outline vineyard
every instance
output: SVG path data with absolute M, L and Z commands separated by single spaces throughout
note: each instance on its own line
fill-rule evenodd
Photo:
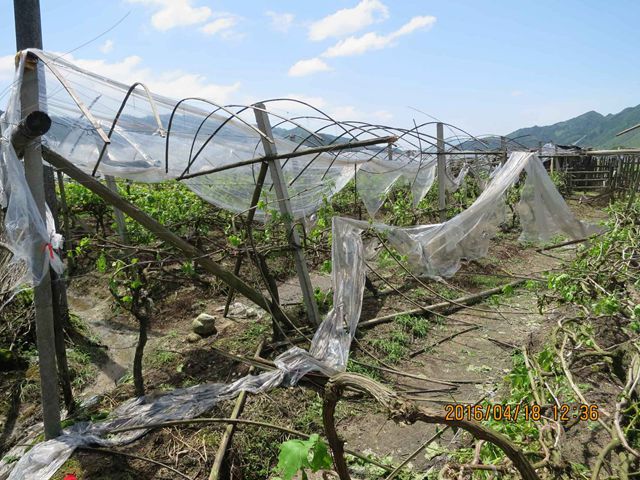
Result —
M 125 85 L 84 70 L 45 51 L 21 52 L 12 98 L 2 119 L 0 278 L 2 416 L 0 478 L 27 479 L 295 479 L 632 479 L 640 475 L 640 210 L 638 157 L 601 153 L 611 171 L 619 160 L 625 168 L 589 191 L 574 180 L 570 159 L 527 149 L 506 138 L 499 150 L 451 125 L 431 121 L 408 129 L 336 120 L 310 105 L 281 98 L 248 106 L 217 106 L 199 99 L 173 100 L 151 94 L 143 84 Z M 25 166 L 35 151 L 45 162 L 45 199 L 33 194 Z M 47 292 L 52 313 L 50 363 L 44 362 L 43 291 Z M 25 104 L 30 82 L 46 83 L 46 106 Z M 306 114 L 286 114 L 301 107 Z

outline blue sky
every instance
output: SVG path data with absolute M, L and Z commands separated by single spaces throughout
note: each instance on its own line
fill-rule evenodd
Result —
M 207 96 L 221 103 L 246 103 L 266 98 L 293 96 L 311 101 L 342 120 L 357 119 L 403 127 L 428 119 L 410 106 L 477 134 L 494 133 L 505 134 L 519 127 L 557 122 L 592 109 L 607 114 L 640 103 L 640 68 L 637 32 L 640 1 L 556 0 L 516 1 L 439 0 L 242 1 L 182 0 L 41 0 L 45 49 L 57 52 L 74 51 L 67 57 L 87 68 L 126 82 L 142 80 L 159 93 L 176 97 L 191 95 Z M 15 43 L 11 0 L 0 0 L 0 92 L 11 79 Z M 126 18 L 114 29 L 80 49 L 76 48 L 113 26 L 127 14 Z

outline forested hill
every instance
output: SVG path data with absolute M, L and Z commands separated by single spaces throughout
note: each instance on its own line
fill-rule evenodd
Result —
M 533 148 L 537 147 L 539 142 L 546 143 L 551 142 L 561 145 L 578 145 L 584 147 L 612 148 L 617 147 L 640 147 L 640 128 L 617 138 L 615 134 L 640 123 L 640 105 L 633 107 L 627 108 L 616 114 L 603 115 L 595 111 L 591 111 L 565 121 L 546 126 L 536 126 L 517 130 L 509 134 L 509 138 L 518 138 L 517 142 Z

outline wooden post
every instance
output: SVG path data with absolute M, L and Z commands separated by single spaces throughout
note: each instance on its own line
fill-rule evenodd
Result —
M 119 236 L 123 244 L 128 245 L 129 242 L 127 232 L 125 219 L 123 214 L 121 210 L 114 208 L 114 215 L 116 223 Z M 109 175 L 105 175 L 106 184 L 114 192 L 118 193 L 117 183 L 113 177 Z
M 280 160 L 269 160 L 269 171 L 276 191 L 278 204 L 288 235 L 288 240 L 294 251 L 294 258 L 299 281 L 307 314 L 312 325 L 320 325 L 320 316 L 315 298 L 299 236 L 294 224 L 294 219 L 286 181 L 282 169 Z M 264 104 L 255 104 L 254 111 L 258 127 L 269 139 L 274 139 L 269 119 Z M 261 138 L 264 151 L 266 156 L 273 156 L 278 154 L 275 144 L 269 142 L 266 138 Z
M 34 287 L 34 301 L 36 313 L 36 338 L 38 354 L 45 439 L 56 438 L 61 433 L 60 420 L 60 409 L 58 393 L 58 373 L 56 365 L 56 354 L 51 279 L 47 268 L 40 283 Z M 14 13 L 16 33 L 16 46 L 18 51 L 31 47 L 42 48 L 39 0 L 14 0 Z M 39 137 L 25 147 L 24 157 L 25 177 L 42 219 L 46 218 L 44 183 L 44 174 Z M 24 119 L 29 113 L 39 110 L 40 90 L 40 82 L 37 62 L 27 58 L 29 65 L 25 66 L 24 74 L 20 90 L 22 110 L 21 114 Z M 36 265 L 43 265 L 46 252 L 43 245 L 33 245 L 32 260 Z
M 443 124 L 439 122 L 437 125 L 437 166 L 438 188 L 438 205 L 440 222 L 446 221 L 446 157 L 444 153 L 445 148 Z
M 36 340 L 38 352 L 45 439 L 56 438 L 60 433 L 60 408 L 58 394 L 58 371 L 56 365 L 56 348 L 51 277 L 47 268 L 40 283 L 34 287 L 34 302 L 36 313 Z M 14 12 L 17 50 L 33 47 L 42 49 L 39 0 L 14 0 Z M 24 162 L 26 179 L 42 219 L 46 218 L 44 174 L 39 137 L 24 145 Z M 39 110 L 41 70 L 34 59 L 27 59 L 21 89 L 22 118 L 26 118 L 29 113 Z M 32 260 L 37 265 L 44 265 L 45 245 L 34 245 Z
M 500 138 L 501 142 L 501 146 L 500 149 L 502 153 L 502 164 L 506 163 L 507 159 L 507 141 L 506 137 L 502 136 Z

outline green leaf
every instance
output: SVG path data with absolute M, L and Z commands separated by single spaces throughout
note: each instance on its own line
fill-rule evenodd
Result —
M 103 253 L 102 251 L 100 255 L 96 261 L 96 266 L 97 270 L 101 273 L 105 273 L 107 268 L 107 261 L 104 252 Z
M 279 462 L 276 468 L 282 475 L 284 480 L 292 480 L 298 471 L 303 469 L 305 467 L 310 467 L 308 459 L 309 449 L 309 445 L 305 441 L 295 439 L 284 442 L 280 447 L 280 453 L 278 458 Z
M 308 468 L 315 472 L 322 469 L 330 468 L 332 464 L 332 460 L 329 454 L 327 445 L 320 439 L 318 434 L 313 434 L 306 440 L 290 440 L 282 443 L 280 447 L 279 462 L 275 470 L 282 474 L 284 480 L 291 480 L 299 471 L 303 479 L 308 478 L 305 469 Z
M 332 464 L 332 460 L 329 454 L 327 446 L 324 441 L 320 440 L 318 435 L 316 434 L 310 436 L 309 441 L 315 441 L 312 450 L 312 456 L 310 461 L 310 465 L 311 469 L 315 472 L 322 469 L 326 469 L 331 468 Z

